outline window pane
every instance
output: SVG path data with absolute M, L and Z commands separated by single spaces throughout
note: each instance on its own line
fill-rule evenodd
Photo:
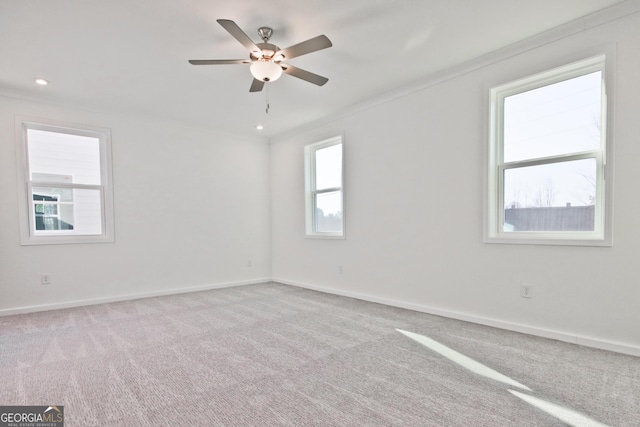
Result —
M 342 232 L 343 228 L 342 207 L 342 191 L 333 191 L 335 192 L 320 193 L 315 195 L 315 218 L 316 232 Z
M 28 155 L 29 167 L 32 181 L 59 183 L 63 182 L 96 185 L 101 185 L 100 160 L 100 143 L 98 138 L 31 129 L 27 129 L 28 145 Z
M 342 186 L 342 144 L 337 144 L 325 148 L 319 149 L 315 151 L 315 158 L 316 162 L 315 166 L 316 174 L 316 189 L 320 190 L 328 188 L 338 188 Z
M 33 209 L 35 221 L 35 234 L 50 234 L 55 230 L 65 230 L 57 234 L 92 235 L 102 235 L 102 198 L 100 190 L 88 189 L 76 189 L 49 187 L 34 187 L 32 191 L 33 195 Z
M 503 228 L 504 232 L 519 231 L 594 231 L 594 218 L 596 199 L 596 159 L 585 159 L 504 170 L 504 221 Z
M 504 98 L 504 161 L 508 162 L 599 149 L 602 111 L 602 73 L 599 71 Z

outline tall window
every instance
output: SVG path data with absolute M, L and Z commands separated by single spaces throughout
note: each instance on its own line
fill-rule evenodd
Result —
M 63 124 L 50 121 L 17 117 L 18 157 L 20 184 L 22 244 L 92 243 L 113 241 L 113 219 L 110 154 L 110 134 L 108 129 Z
M 606 190 L 610 172 L 607 168 L 607 103 L 605 77 L 605 56 L 599 56 L 496 87 L 491 90 L 492 115 L 489 162 L 489 178 L 488 241 L 527 243 L 610 245 L 610 196 Z
M 344 237 L 343 171 L 343 146 L 341 137 L 336 137 L 321 142 L 305 146 L 306 208 L 306 235 L 314 237 L 327 237 L 340 238 Z

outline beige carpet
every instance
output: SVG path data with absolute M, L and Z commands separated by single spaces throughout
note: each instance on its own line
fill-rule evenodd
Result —
M 0 317 L 0 405 L 64 405 L 66 426 L 540 426 L 586 425 L 634 426 L 640 425 L 640 358 L 612 353 L 274 283 L 248 286 L 14 316 Z M 539 407 L 540 401 L 550 404 L 555 412 Z

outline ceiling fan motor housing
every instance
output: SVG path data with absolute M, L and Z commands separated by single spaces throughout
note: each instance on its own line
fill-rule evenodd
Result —
M 277 53 L 281 50 L 278 46 L 268 43 L 259 43 L 255 45 L 261 50 L 258 52 L 250 52 L 250 59 L 254 61 L 259 60 L 264 60 L 276 62 L 280 62 L 284 59 L 284 55 Z

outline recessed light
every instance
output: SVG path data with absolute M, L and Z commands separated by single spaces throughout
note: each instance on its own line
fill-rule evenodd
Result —
M 264 129 L 263 125 L 257 125 L 254 127 L 258 130 L 262 130 Z
M 46 80 L 42 78 L 36 78 L 35 81 L 35 83 L 39 85 L 44 86 L 48 85 L 49 82 Z

